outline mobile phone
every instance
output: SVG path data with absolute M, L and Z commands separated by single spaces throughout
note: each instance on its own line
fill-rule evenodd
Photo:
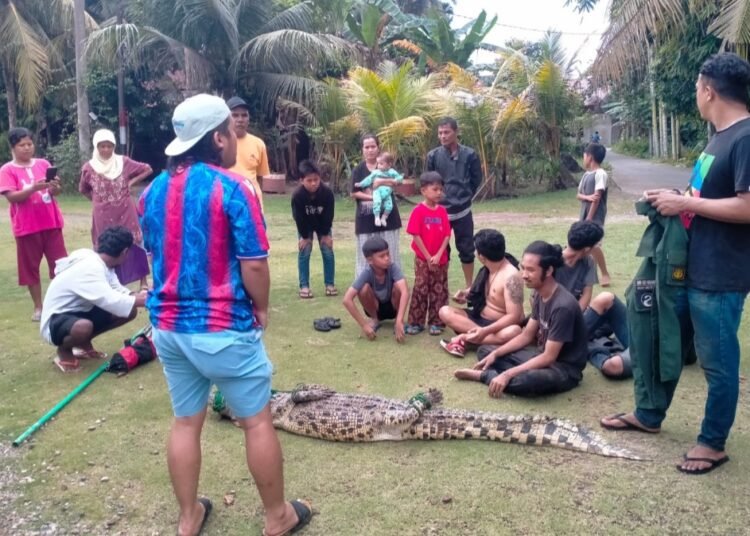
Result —
M 46 173 L 45 182 L 49 182 L 53 180 L 54 180 L 57 175 L 57 167 L 55 166 L 51 166 L 46 169 Z

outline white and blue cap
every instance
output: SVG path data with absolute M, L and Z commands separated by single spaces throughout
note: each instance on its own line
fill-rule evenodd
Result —
M 230 115 L 230 110 L 224 100 L 216 96 L 205 94 L 199 94 L 185 100 L 175 108 L 172 118 L 172 123 L 176 137 L 166 148 L 164 153 L 168 156 L 176 156 L 184 153 L 192 147 L 204 136 L 223 123 Z

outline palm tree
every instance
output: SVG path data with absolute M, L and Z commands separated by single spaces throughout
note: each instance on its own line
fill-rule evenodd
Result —
M 8 112 L 10 127 L 16 126 L 18 106 L 27 111 L 32 111 L 39 106 L 46 87 L 56 69 L 64 70 L 60 45 L 72 24 L 73 8 L 73 0 L 0 0 L 0 41 L 3 45 L 0 49 L 0 66 L 6 91 Z
M 432 122 L 446 111 L 447 96 L 437 91 L 441 80 L 435 75 L 415 76 L 413 63 L 408 61 L 399 66 L 392 62 L 387 61 L 382 63 L 376 71 L 361 67 L 354 68 L 343 82 L 343 86 L 349 105 L 363 130 L 377 133 L 385 150 L 395 153 L 403 170 L 415 170 L 417 162 L 427 150 L 426 143 Z
M 286 96 L 300 102 L 311 98 L 321 83 L 311 77 L 320 65 L 336 65 L 352 49 L 346 41 L 331 35 L 312 33 L 316 16 L 309 2 L 304 2 L 276 14 L 272 12 L 270 3 L 260 0 L 174 0 L 172 9 L 166 10 L 160 0 L 131 1 L 126 10 L 126 23 L 119 24 L 112 18 L 89 37 L 87 48 L 92 60 L 98 63 L 110 64 L 119 49 L 133 69 L 147 61 L 153 68 L 184 77 L 181 89 L 187 94 L 203 91 L 213 91 L 227 96 L 235 91 L 239 85 L 253 86 L 270 110 L 278 96 Z
M 541 42 L 540 53 L 534 60 L 524 54 L 522 50 L 504 50 L 493 88 L 506 91 L 508 96 L 517 100 L 513 107 L 507 110 L 517 113 L 525 109 L 531 113 L 532 124 L 539 137 L 554 172 L 551 177 L 550 189 L 566 188 L 574 184 L 573 179 L 564 167 L 560 165 L 560 157 L 561 143 L 565 125 L 573 118 L 578 98 L 570 88 L 569 79 L 575 57 L 568 59 L 562 50 L 559 35 L 554 32 L 547 32 Z
M 595 72 L 606 78 L 619 80 L 626 72 L 634 67 L 647 67 L 647 55 L 643 54 L 644 45 L 651 44 L 663 33 L 668 33 L 671 25 L 679 26 L 685 24 L 688 11 L 695 11 L 707 5 L 720 5 L 719 13 L 708 28 L 709 32 L 724 40 L 746 58 L 750 55 L 750 0 L 611 0 L 609 9 L 610 23 L 603 36 L 597 59 L 594 65 Z M 567 0 L 565 5 L 573 5 L 579 12 L 590 11 L 600 0 Z

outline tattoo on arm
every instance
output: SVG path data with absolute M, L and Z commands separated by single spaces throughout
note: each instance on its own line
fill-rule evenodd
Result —
M 524 286 L 521 278 L 517 275 L 512 275 L 506 282 L 506 288 L 509 292 L 512 302 L 516 304 L 522 305 L 523 301 L 524 293 Z

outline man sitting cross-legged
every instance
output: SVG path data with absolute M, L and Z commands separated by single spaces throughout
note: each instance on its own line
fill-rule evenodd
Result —
M 397 265 L 391 262 L 388 244 L 382 237 L 375 236 L 370 238 L 363 244 L 362 251 L 368 265 L 355 280 L 344 296 L 343 304 L 349 313 L 360 326 L 364 335 L 370 340 L 375 340 L 380 321 L 395 319 L 395 339 L 400 343 L 405 340 L 404 318 L 409 298 L 409 290 L 401 268 Z M 358 298 L 369 320 L 362 315 L 355 303 L 354 298 Z
M 133 242 L 133 235 L 123 227 L 110 227 L 100 234 L 96 250 L 80 249 L 57 261 L 55 271 L 56 277 L 52 280 L 45 296 L 40 331 L 43 338 L 57 347 L 57 356 L 54 361 L 57 367 L 63 372 L 76 372 L 81 369 L 78 357 L 96 358 L 107 357 L 94 349 L 91 342 L 96 336 L 123 325 L 136 317 L 137 307 L 143 307 L 146 299 L 146 291 L 135 294 L 121 285 L 113 269 L 123 262 Z
M 554 279 L 555 270 L 563 264 L 561 247 L 537 240 L 529 245 L 524 252 L 521 265 L 521 273 L 526 286 L 536 291 L 534 296 L 531 317 L 521 333 L 508 342 L 500 346 L 480 346 L 478 353 L 479 362 L 471 369 L 461 369 L 454 372 L 457 379 L 480 381 L 489 385 L 489 396 L 499 397 L 505 392 L 521 396 L 534 396 L 564 392 L 576 387 L 582 378 L 582 372 L 587 360 L 587 334 L 580 308 L 574 297 Z
M 467 291 L 459 291 L 459 297 L 467 299 L 472 307 L 468 309 L 444 306 L 439 311 L 441 320 L 459 334 L 451 340 L 442 340 L 441 345 L 447 352 L 457 357 L 464 357 L 466 344 L 502 344 L 510 340 L 521 332 L 520 324 L 524 317 L 523 304 L 523 282 L 511 256 L 506 255 L 504 237 L 500 232 L 490 229 L 482 229 L 474 237 L 474 243 L 478 258 L 483 266 L 479 272 L 471 288 Z

